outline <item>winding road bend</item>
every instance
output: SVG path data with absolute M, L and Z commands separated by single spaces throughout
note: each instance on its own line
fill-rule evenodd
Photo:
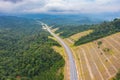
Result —
M 71 49 L 70 49 L 66 43 L 64 43 L 64 42 L 60 37 L 55 34 L 50 30 L 49 26 L 43 23 L 42 24 L 43 28 L 47 30 L 50 34 L 54 36 L 64 48 L 67 54 L 69 59 L 70 69 L 70 80 L 78 80 L 77 72 L 75 63 L 72 53 Z

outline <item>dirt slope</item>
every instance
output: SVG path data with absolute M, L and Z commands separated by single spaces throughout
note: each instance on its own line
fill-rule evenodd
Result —
M 73 39 L 77 39 L 81 36 L 84 36 L 85 34 L 85 32 L 81 33 L 79 33 L 75 35 L 74 35 L 69 38 L 64 39 L 64 40 L 71 48 L 73 52 L 74 58 L 75 56 L 75 61 L 77 65 L 77 68 L 79 76 L 79 80 L 110 80 L 113 76 L 114 78 L 115 74 L 119 71 L 117 70 L 120 69 L 120 33 L 114 34 L 110 36 L 103 38 L 100 39 L 86 44 L 82 45 L 75 47 L 77 46 L 73 46 L 74 42 Z M 101 42 L 100 46 L 99 44 L 98 46 L 98 42 Z M 77 35 L 79 34 L 80 36 Z

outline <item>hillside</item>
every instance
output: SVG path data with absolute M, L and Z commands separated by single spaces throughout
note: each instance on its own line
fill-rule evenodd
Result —
M 90 34 L 83 37 L 76 41 L 75 45 L 78 45 L 86 43 L 100 38 L 113 34 L 120 31 L 120 25 L 119 27 L 120 23 L 120 19 L 115 19 L 112 21 L 108 22 L 104 21 L 103 23 L 95 24 L 83 24 L 85 25 L 81 24 L 83 25 L 77 24 L 71 24 L 59 25 L 59 24 L 54 27 L 53 25 L 53 28 L 58 28 L 56 32 L 55 30 L 55 33 L 59 33 L 59 35 L 63 38 L 67 38 L 71 36 L 80 32 L 82 32 L 88 30 L 92 30 L 94 31 Z
M 91 25 L 86 25 L 88 24 L 84 25 L 80 25 L 74 24 L 69 25 L 71 24 L 66 25 L 68 24 L 64 25 L 58 25 L 54 28 L 60 28 L 54 33 L 60 33 L 60 35 L 62 38 L 66 38 L 71 36 L 75 34 L 83 31 L 88 30 L 90 29 Z
M 0 80 L 40 80 L 63 80 L 64 76 L 63 74 L 63 70 L 64 64 L 65 62 L 63 58 L 60 54 L 53 50 L 52 46 L 56 46 L 60 47 L 60 45 L 55 41 L 47 37 L 51 35 L 50 34 L 42 30 L 42 26 L 40 25 L 35 21 L 31 19 L 28 19 L 10 16 L 0 16 Z
M 114 20 L 110 22 L 106 22 L 96 25 L 95 25 L 90 28 L 94 31 L 92 33 L 81 38 L 77 41 L 76 40 L 75 45 L 78 45 L 93 41 L 94 40 L 107 36 L 113 34 L 117 32 L 120 32 L 120 19 L 114 19 Z
M 74 58 L 75 56 L 75 61 L 77 65 L 77 68 L 79 76 L 80 79 L 91 80 L 113 80 L 112 78 L 117 74 L 116 78 L 118 78 L 114 80 L 119 80 L 119 76 L 120 76 L 118 72 L 120 68 L 120 62 L 119 64 L 120 56 L 120 43 L 119 45 L 120 39 L 120 33 L 116 33 L 116 34 L 111 35 L 104 38 L 101 38 L 85 44 L 77 46 L 74 46 L 74 42 L 73 39 L 77 37 L 75 36 L 78 34 L 72 36 L 68 38 L 65 38 L 64 40 L 71 48 L 73 52 Z M 86 35 L 82 34 L 86 32 L 81 32 L 83 33 L 79 33 L 79 35 L 85 36 Z M 80 36 L 76 36 L 78 37 Z

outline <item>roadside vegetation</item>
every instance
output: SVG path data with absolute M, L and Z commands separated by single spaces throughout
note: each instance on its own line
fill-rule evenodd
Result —
M 64 67 L 65 62 L 63 58 L 60 54 L 53 50 L 52 46 L 60 46 L 57 42 L 52 39 L 48 38 L 49 35 L 50 34 L 42 30 L 42 26 L 38 25 L 35 20 L 26 19 L 22 18 L 14 17 L 7 16 L 7 17 L 0 16 L 0 80 L 63 80 L 64 76 L 63 73 L 64 72 L 60 69 Z

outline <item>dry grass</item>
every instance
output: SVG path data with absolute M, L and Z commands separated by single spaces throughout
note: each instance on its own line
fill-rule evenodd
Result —
M 89 30 L 75 34 L 70 37 L 69 37 L 72 41 L 76 41 L 82 37 L 87 35 L 93 32 L 93 30 Z
M 54 32 L 58 30 L 60 28 L 56 28 L 52 29 L 52 32 Z
M 74 42 L 81 38 L 82 37 L 87 35 L 93 32 L 93 30 L 89 30 L 87 31 L 81 32 L 73 35 L 68 38 L 65 38 L 64 40 L 70 47 L 74 47 Z
M 57 52 L 61 54 L 59 55 L 62 55 L 64 59 L 66 58 L 64 50 L 64 48 L 55 46 L 53 46 L 53 49 Z
M 91 33 L 93 31 L 91 30 L 87 30 L 89 31 L 85 31 L 71 36 L 71 37 L 64 39 L 64 41 L 71 49 L 72 50 L 75 61 L 77 68 L 79 79 L 80 80 L 112 80 L 112 79 L 116 74 L 117 72 L 120 68 L 120 62 L 119 64 L 120 58 L 120 33 L 117 33 L 107 37 L 103 38 L 100 39 L 89 43 L 78 46 L 73 46 L 74 42 L 83 36 L 85 36 Z M 52 47 L 63 56 L 66 61 L 67 66 L 69 66 L 68 62 L 68 58 L 65 54 L 64 49 L 59 47 Z M 69 76 L 69 74 L 67 74 L 69 70 L 70 69 L 66 67 L 65 70 L 64 75 L 65 73 L 65 80 L 68 80 L 67 76 Z M 102 43 L 100 47 L 99 48 L 97 42 L 99 41 L 103 42 Z M 109 49 L 108 51 L 104 51 L 104 49 Z
M 57 39 L 51 36 L 48 36 L 48 38 L 52 39 L 56 41 L 57 41 Z
M 74 60 L 75 58 L 75 64 L 76 62 L 79 78 L 79 80 L 112 80 L 112 79 L 120 68 L 120 62 L 119 64 L 120 58 L 120 33 L 114 34 L 110 36 L 103 38 L 100 39 L 93 42 L 88 43 L 83 45 L 77 46 L 73 46 L 75 40 L 79 39 L 82 36 L 88 35 L 91 32 L 89 31 L 88 30 L 89 33 L 84 32 L 76 34 L 66 39 L 64 39 L 65 43 L 67 43 L 71 48 L 73 52 Z M 98 47 L 97 41 L 98 43 L 98 41 L 102 41 L 102 44 L 99 49 Z M 104 52 L 106 51 L 102 50 L 106 48 L 110 49 L 109 50 L 108 52 Z

